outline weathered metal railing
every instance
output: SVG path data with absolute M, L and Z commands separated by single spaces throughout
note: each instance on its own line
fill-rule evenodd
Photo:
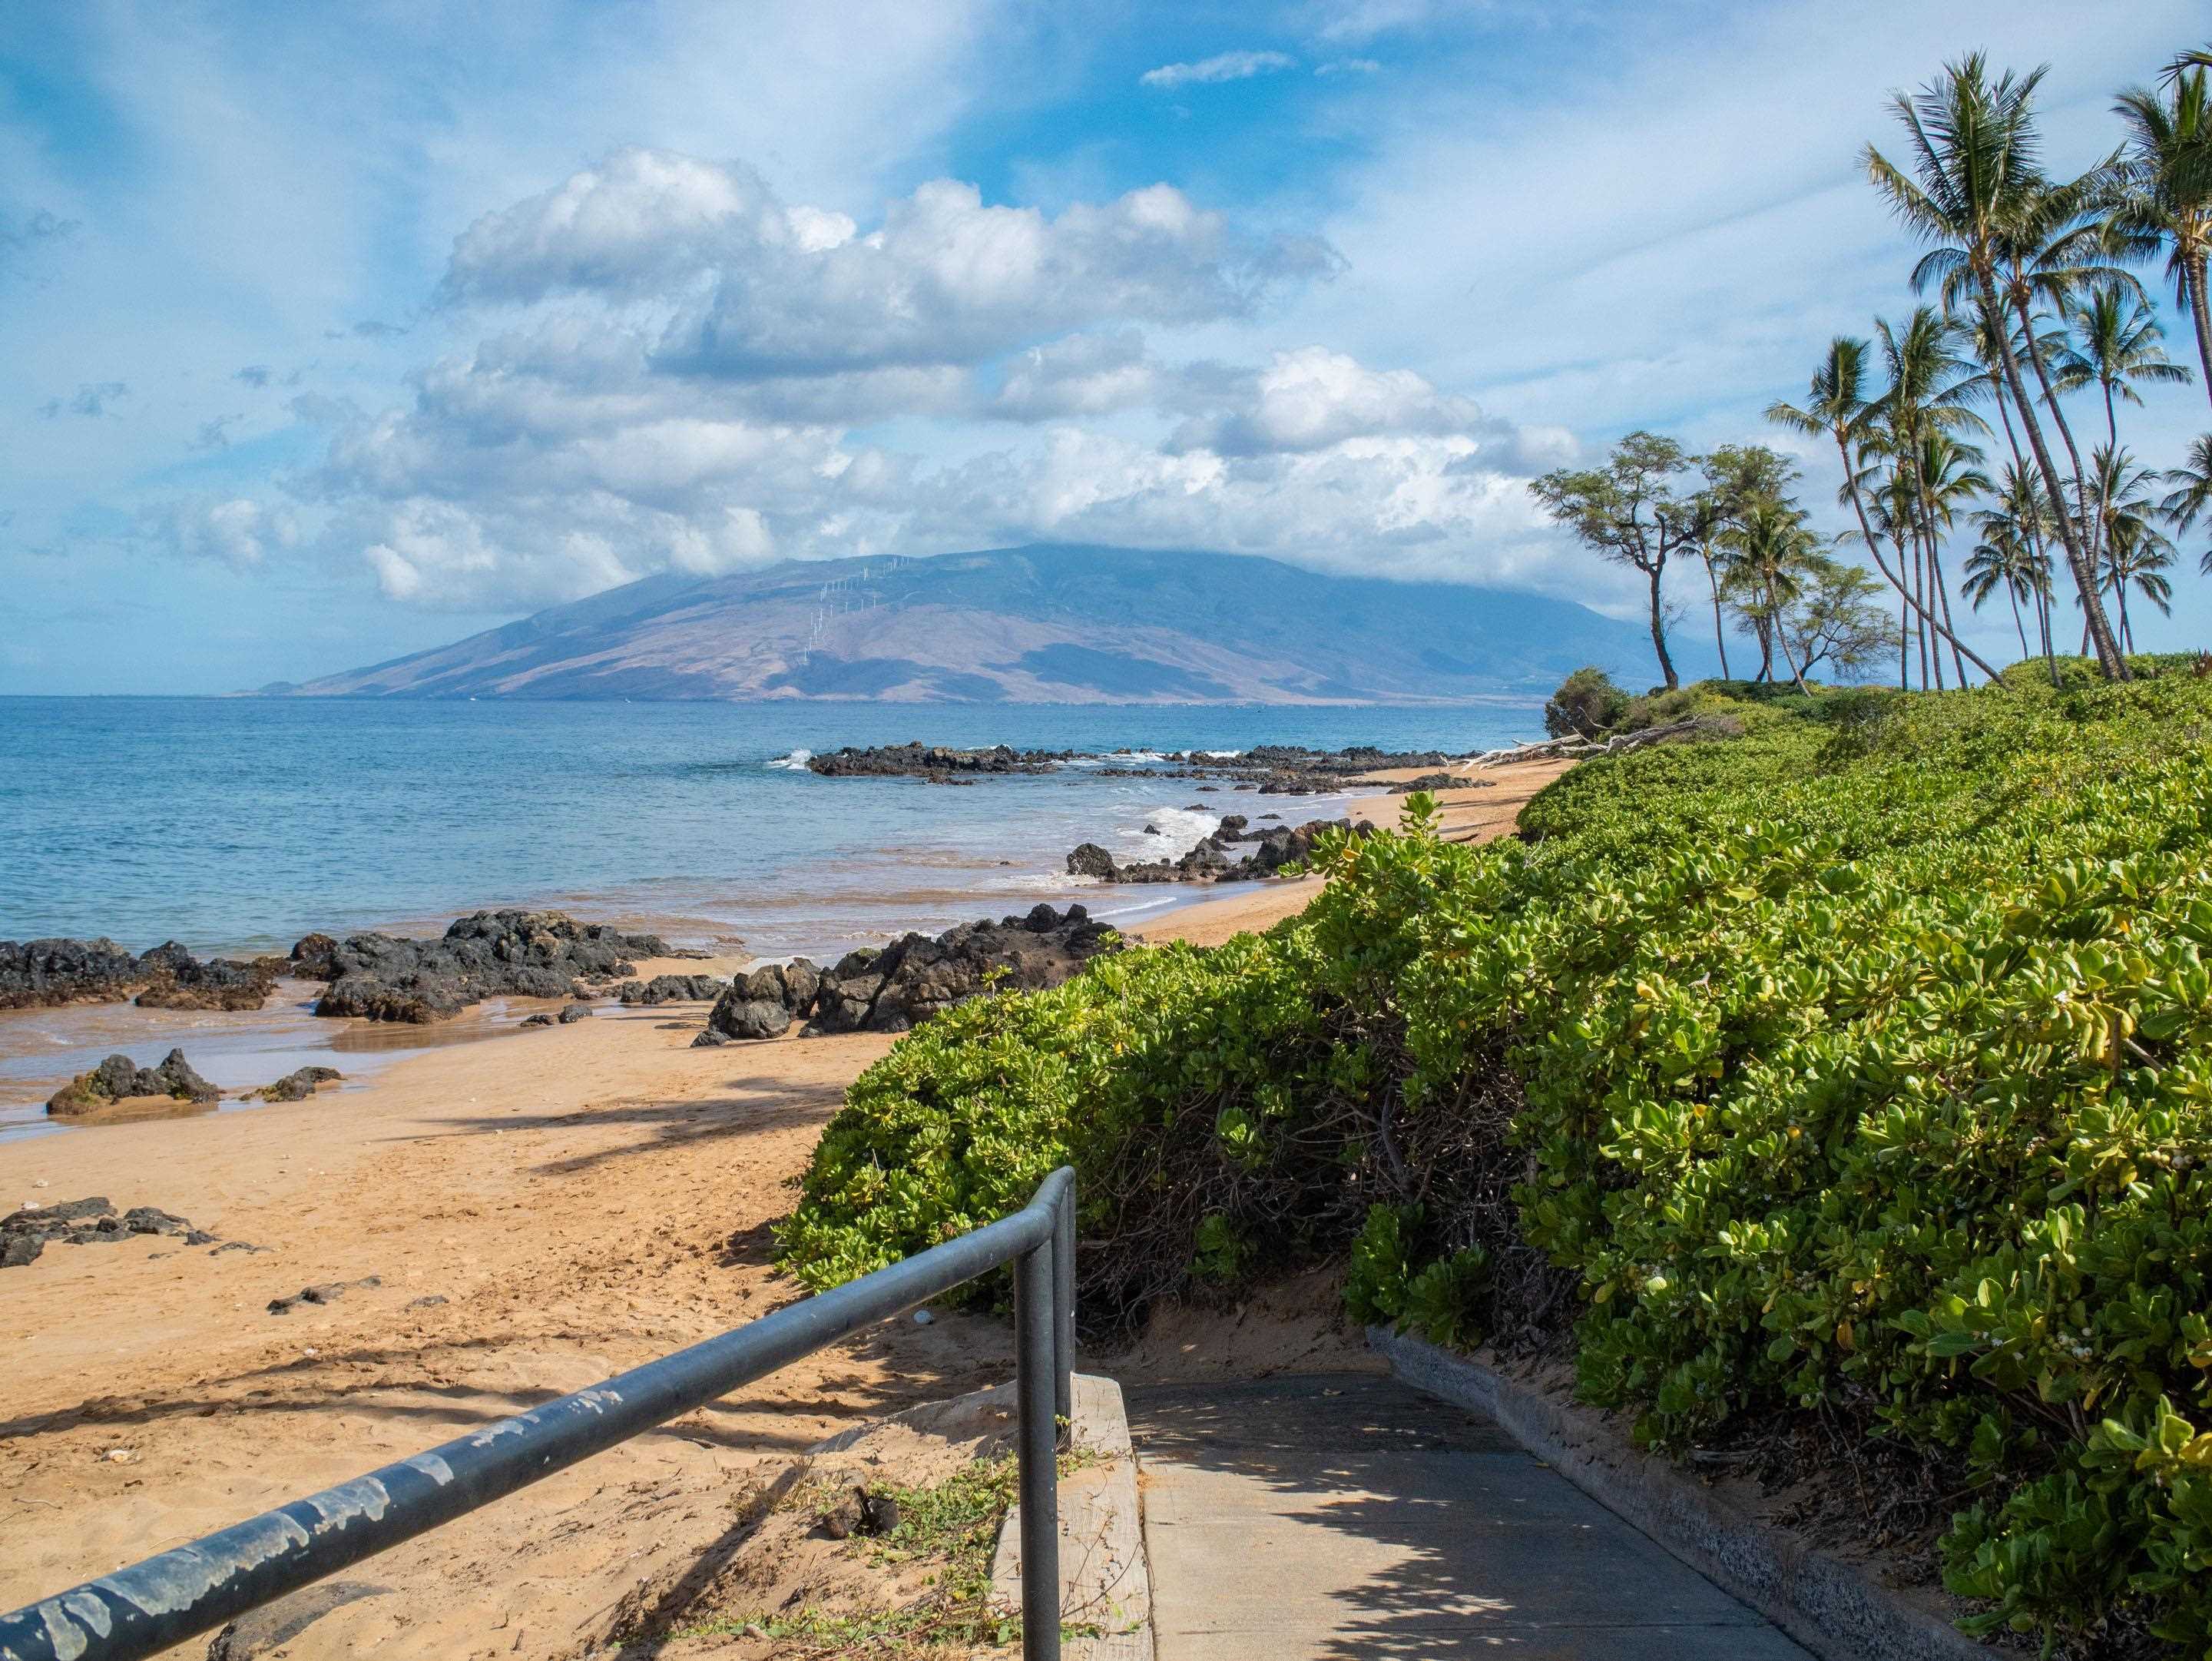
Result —
M 1048 1176 L 1024 1210 L 872 1275 L 543 1406 L 0 1616 L 0 1661 L 130 1661 L 151 1655 L 479 1508 L 770 1373 L 866 1325 L 895 1317 L 1008 1262 L 1015 1267 L 1024 1661 L 1056 1661 L 1060 1651 L 1055 1421 L 1070 1415 L 1073 1314 L 1074 1173 L 1065 1167 Z

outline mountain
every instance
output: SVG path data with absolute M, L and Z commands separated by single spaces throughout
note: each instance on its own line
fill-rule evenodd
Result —
M 1255 557 L 1037 545 L 969 554 L 787 563 L 718 578 L 657 575 L 435 648 L 319 680 L 264 689 L 269 695 L 674 699 L 799 698 L 1042 703 L 1415 703 L 1545 695 L 1576 666 L 1595 662 L 1636 686 L 1650 679 L 1650 647 L 1644 630 L 1561 599 L 1462 586 L 1328 575 Z

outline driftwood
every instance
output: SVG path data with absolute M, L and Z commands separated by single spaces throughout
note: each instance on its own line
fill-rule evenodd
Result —
M 1741 730 L 1739 725 L 1729 717 L 1694 716 L 1681 721 L 1613 736 L 1602 740 L 1575 735 L 1516 745 L 1485 752 L 1471 757 L 1466 764 L 1477 768 L 1489 768 L 1540 759 L 1575 758 L 1622 752 L 1672 739 L 1705 735 L 1733 735 Z

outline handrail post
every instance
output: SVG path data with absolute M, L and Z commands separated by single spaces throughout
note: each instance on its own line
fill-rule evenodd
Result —
M 1059 1661 L 1060 1621 L 1056 1465 L 1057 1327 L 1058 1323 L 1056 1231 L 1018 1258 L 1016 1264 L 1017 1382 L 1023 1646 L 1024 1661 Z
M 1072 1178 L 1063 1189 L 1056 1211 L 1053 1247 L 1054 1277 L 1054 1357 L 1055 1414 L 1067 1426 L 1072 1442 L 1073 1417 L 1073 1377 L 1075 1342 L 1075 1257 L 1076 1209 L 1075 1186 Z

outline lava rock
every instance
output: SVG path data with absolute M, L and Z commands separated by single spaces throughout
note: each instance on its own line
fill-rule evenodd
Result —
M 720 977 L 709 975 L 661 975 L 647 981 L 627 981 L 618 988 L 617 998 L 623 1006 L 653 1006 L 673 1001 L 711 1001 L 719 996 L 726 983 Z
M 156 1068 L 137 1068 L 126 1055 L 112 1054 L 89 1073 L 78 1075 L 47 1102 L 47 1113 L 58 1116 L 81 1116 L 125 1098 L 167 1096 L 180 1100 L 205 1104 L 218 1099 L 219 1091 L 191 1068 L 180 1049 L 173 1049 Z
M 1025 916 L 963 924 L 933 939 L 909 933 L 879 952 L 850 954 L 823 978 L 809 1033 L 866 1031 L 905 1031 L 957 1003 L 996 989 L 1033 990 L 1061 984 L 1101 952 L 1121 949 L 1119 937 L 1077 904 L 1062 913 L 1042 904 Z
M 593 1016 L 593 1009 L 590 1004 L 583 1002 L 573 1002 L 564 1007 L 559 1013 L 556 1022 L 560 1025 L 570 1025 Z
M 551 1015 L 542 1012 L 527 1016 L 520 1025 L 524 1028 L 540 1027 L 549 1027 L 555 1025 L 555 1018 Z
M 1109 882 L 1118 880 L 1116 862 L 1109 851 L 1097 843 L 1081 843 L 1066 856 L 1066 867 L 1069 875 L 1089 877 Z
M 338 1070 L 326 1066 L 313 1065 L 301 1068 L 258 1090 L 247 1093 L 247 1099 L 258 1099 L 269 1102 L 285 1102 L 306 1099 L 314 1095 L 320 1084 L 339 1080 L 343 1075 Z
M 721 993 L 710 1013 L 705 1031 L 694 1040 L 694 1047 L 709 1047 L 735 1039 L 755 1040 L 780 1037 L 814 1007 L 823 977 L 811 961 L 800 957 L 788 964 L 766 964 L 737 976 Z
M 179 943 L 170 940 L 141 956 L 138 965 L 149 976 L 149 983 L 134 1001 L 141 1007 L 184 1010 L 242 1011 L 260 1009 L 273 989 L 276 977 L 274 960 L 264 958 L 249 963 L 222 958 L 199 962 Z
M 811 757 L 806 764 L 810 770 L 823 776 L 914 776 L 937 782 L 952 782 L 953 776 L 963 774 L 1036 774 L 1054 771 L 1058 764 L 1075 757 L 1073 751 L 1017 751 L 1004 745 L 968 751 L 914 742 L 901 745 L 842 748 L 832 753 Z
M 75 1002 L 120 1002 L 143 984 L 146 977 L 136 957 L 105 937 L 87 940 L 54 938 L 22 942 L 0 940 L 0 1009 L 60 1006 Z
M 605 984 L 635 974 L 630 958 L 679 956 L 656 935 L 621 934 L 603 925 L 580 923 L 562 912 L 478 912 L 456 921 L 435 940 L 374 934 L 354 935 L 325 952 L 311 935 L 294 949 L 306 959 L 321 960 L 333 972 L 315 1010 L 318 1014 L 425 1024 L 444 1019 L 486 998 L 499 996 L 561 997 L 583 995 L 587 984 Z

